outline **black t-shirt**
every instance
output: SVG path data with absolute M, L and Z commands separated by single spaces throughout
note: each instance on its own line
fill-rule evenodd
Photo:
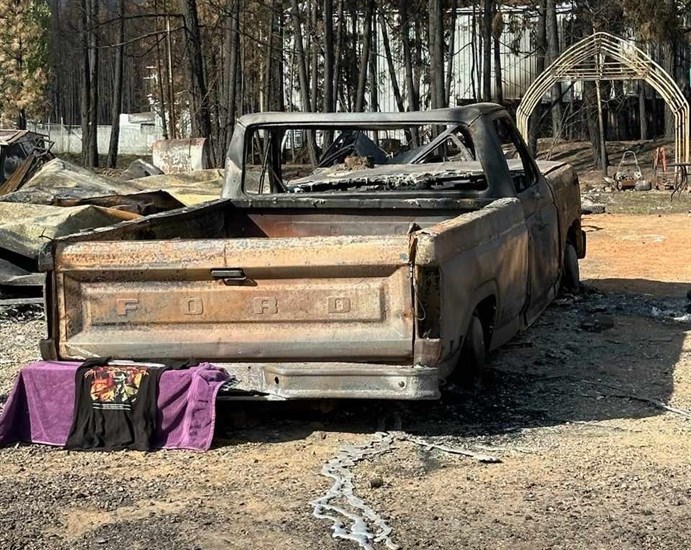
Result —
M 160 376 L 168 368 L 164 367 L 149 367 L 134 365 L 107 365 L 108 359 L 93 359 L 87 361 L 78 368 L 75 379 L 76 383 L 75 404 L 72 425 L 65 448 L 73 450 L 109 450 L 132 449 L 145 451 L 150 450 L 152 437 L 156 426 L 158 385 Z

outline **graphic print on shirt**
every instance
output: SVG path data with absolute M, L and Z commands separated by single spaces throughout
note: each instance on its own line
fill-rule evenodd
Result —
M 132 404 L 136 401 L 143 377 L 148 376 L 148 371 L 145 367 L 129 366 L 102 366 L 89 369 L 84 375 L 86 379 L 91 377 L 90 393 L 93 409 L 122 410 L 131 410 Z

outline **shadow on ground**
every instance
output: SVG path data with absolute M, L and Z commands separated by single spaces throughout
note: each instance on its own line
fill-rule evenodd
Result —
M 568 423 L 644 417 L 660 414 L 661 410 L 645 399 L 667 402 L 673 390 L 673 373 L 680 356 L 687 331 L 691 330 L 691 323 L 675 321 L 672 317 L 684 315 L 686 306 L 686 285 L 651 281 L 609 280 L 596 283 L 608 288 L 654 288 L 654 298 L 638 294 L 603 292 L 588 287 L 582 295 L 558 299 L 530 329 L 518 335 L 492 357 L 481 386 L 468 391 L 449 384 L 439 402 L 366 401 L 249 403 L 220 403 L 216 444 L 221 445 L 243 441 L 276 441 L 301 439 L 316 431 L 368 433 L 383 429 L 402 429 L 410 433 L 431 436 L 441 435 L 474 436 L 508 433 L 524 429 Z

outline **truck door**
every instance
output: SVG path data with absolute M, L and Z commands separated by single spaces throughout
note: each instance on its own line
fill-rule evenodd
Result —
M 529 234 L 529 264 L 528 290 L 525 311 L 526 322 L 531 323 L 546 307 L 555 295 L 559 273 L 559 230 L 558 215 L 552 192 L 537 168 L 522 139 L 511 122 L 506 117 L 500 116 L 494 120 L 494 126 L 505 154 L 517 196 L 522 203 Z

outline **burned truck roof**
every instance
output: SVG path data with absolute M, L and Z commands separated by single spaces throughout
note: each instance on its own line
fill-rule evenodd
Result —
M 347 112 L 325 113 L 291 112 L 266 112 L 245 115 L 238 119 L 237 123 L 245 127 L 259 125 L 284 126 L 325 127 L 323 126 L 344 127 L 355 124 L 365 129 L 372 129 L 413 124 L 438 123 L 462 123 L 469 124 L 480 116 L 503 110 L 500 105 L 492 103 L 479 103 L 473 105 L 423 111 L 399 112 Z
M 515 127 L 506 110 L 498 104 L 482 103 L 465 106 L 425 111 L 341 113 L 270 112 L 245 115 L 238 120 L 227 153 L 223 197 L 241 199 L 266 195 L 277 196 L 298 193 L 317 194 L 338 191 L 350 193 L 433 193 L 446 192 L 465 197 L 488 198 L 508 195 L 513 187 L 511 171 L 494 126 L 502 119 L 507 127 Z M 350 166 L 357 159 L 368 161 Z

